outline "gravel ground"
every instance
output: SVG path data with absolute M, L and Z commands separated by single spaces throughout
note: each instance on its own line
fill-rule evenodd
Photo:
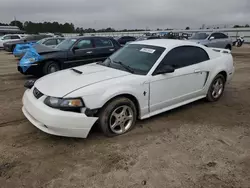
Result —
M 24 91 L 23 84 L 28 78 L 18 73 L 16 69 L 17 60 L 11 55 L 4 52 L 0 52 L 0 151 L 0 188 L 19 188 L 23 187 L 46 188 L 54 188 L 89 187 L 98 188 L 102 187 L 121 188 L 137 188 L 141 187 L 150 188 L 170 188 L 209 187 L 213 188 L 222 187 L 240 187 L 245 188 L 250 187 L 250 81 L 250 48 L 239 48 L 233 50 L 236 67 L 236 74 L 231 84 L 227 86 L 224 95 L 218 103 L 208 103 L 202 100 L 154 117 L 150 119 L 138 122 L 136 128 L 126 135 L 113 138 L 106 138 L 97 130 L 93 130 L 88 139 L 75 139 L 58 137 L 45 134 L 37 129 L 25 119 L 21 111 L 21 99 Z

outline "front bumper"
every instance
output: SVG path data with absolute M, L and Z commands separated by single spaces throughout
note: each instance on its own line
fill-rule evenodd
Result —
M 10 46 L 4 45 L 4 47 L 3 47 L 5 51 L 10 52 L 12 52 L 12 50 Z
M 20 65 L 17 66 L 17 70 L 22 74 L 27 75 L 38 75 L 40 74 L 42 70 L 41 66 L 38 65 L 40 64 L 31 64 L 31 66 L 30 64 L 25 72 L 24 72 Z
M 81 113 L 68 112 L 55 109 L 51 108 L 44 104 L 44 100 L 46 96 L 41 97 L 40 99 L 36 99 L 33 94 L 33 89 L 29 90 L 26 90 L 23 97 L 23 105 L 22 109 L 23 113 L 30 122 L 35 126 L 42 131 L 53 135 L 69 137 L 84 138 L 88 136 L 89 132 L 94 124 L 98 118 L 96 117 L 87 117 L 85 114 Z

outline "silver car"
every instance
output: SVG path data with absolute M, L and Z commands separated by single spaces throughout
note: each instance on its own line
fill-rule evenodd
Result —
M 191 38 L 190 36 L 189 40 L 193 41 L 208 47 L 221 48 L 227 49 L 231 50 L 232 48 L 232 39 L 225 34 L 224 33 L 216 32 L 211 33 L 199 32 L 200 33 L 195 33 Z

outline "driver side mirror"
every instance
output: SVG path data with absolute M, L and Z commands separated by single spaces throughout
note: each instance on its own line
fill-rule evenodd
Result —
M 72 48 L 73 53 L 76 53 L 74 52 L 80 48 L 76 46 L 75 46 Z
M 212 36 L 208 39 L 211 41 L 215 39 L 215 38 L 216 37 Z
M 172 73 L 176 70 L 175 69 L 173 66 L 169 65 L 165 65 L 158 67 L 154 73 L 153 74 L 153 75 L 164 74 L 168 73 Z

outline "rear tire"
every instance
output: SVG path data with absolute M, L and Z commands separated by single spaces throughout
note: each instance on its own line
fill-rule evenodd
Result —
M 206 97 L 207 101 L 211 102 L 215 102 L 219 100 L 222 96 L 224 91 L 225 85 L 225 83 L 226 81 L 224 76 L 220 74 L 218 74 L 214 79 L 211 84 L 210 86 Z
M 51 61 L 49 61 L 45 63 L 43 67 L 43 75 L 51 74 L 52 73 L 56 72 L 60 70 L 60 67 L 57 62 Z
M 11 53 L 13 53 L 15 48 L 15 46 L 14 44 L 11 48 Z
M 99 114 L 99 125 L 101 129 L 105 136 L 112 137 L 124 134 L 130 131 L 130 130 L 134 128 L 137 118 L 137 112 L 135 104 L 129 99 L 124 97 L 120 97 L 113 100 L 104 106 L 101 110 Z

